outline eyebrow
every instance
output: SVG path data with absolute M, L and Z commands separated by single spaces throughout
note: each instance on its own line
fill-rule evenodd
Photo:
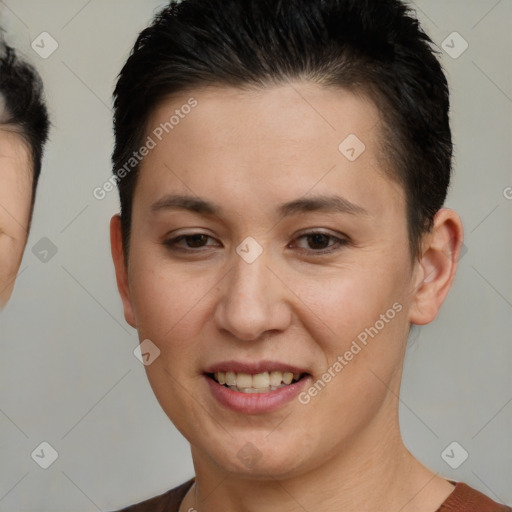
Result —
M 307 198 L 301 198 L 279 205 L 277 209 L 277 213 L 278 217 L 283 218 L 304 213 L 311 212 L 342 213 L 356 215 L 369 215 L 369 212 L 364 208 L 338 195 L 320 195 Z M 164 210 L 185 210 L 200 214 L 212 216 L 221 216 L 223 211 L 220 206 L 199 197 L 195 197 L 186 195 L 173 194 L 164 196 L 151 206 L 151 211 L 154 213 Z

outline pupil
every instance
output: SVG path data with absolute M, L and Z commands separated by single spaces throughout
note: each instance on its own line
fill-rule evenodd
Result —
M 197 234 L 195 235 L 191 235 L 188 239 L 188 245 L 191 247 L 201 247 L 204 240 L 206 236 L 202 234 Z
M 310 241 L 310 246 L 320 245 L 323 247 L 312 247 L 315 248 L 325 248 L 325 243 L 327 242 L 328 236 L 329 235 L 321 234 L 314 234 L 312 235 L 308 235 L 309 243 Z

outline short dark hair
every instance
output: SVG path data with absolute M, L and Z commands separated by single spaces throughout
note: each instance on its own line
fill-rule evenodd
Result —
M 432 228 L 434 215 L 443 206 L 450 181 L 453 151 L 449 121 L 449 88 L 435 49 L 409 7 L 401 0 L 185 0 L 173 1 L 156 16 L 152 24 L 141 32 L 119 76 L 114 93 L 114 118 L 115 146 L 112 158 L 115 173 L 143 143 L 149 117 L 160 101 L 171 95 L 210 85 L 234 86 L 242 89 L 259 88 L 288 83 L 293 80 L 303 80 L 363 93 L 377 104 L 381 117 L 381 156 L 390 177 L 402 185 L 406 196 L 409 242 L 412 258 L 419 256 L 422 236 Z M 118 181 L 121 205 L 121 222 L 126 257 L 128 253 L 133 195 L 137 180 L 138 164 L 133 171 Z
M 49 118 L 44 99 L 42 80 L 37 72 L 31 65 L 17 57 L 15 50 L 6 44 L 0 35 L 0 97 L 3 101 L 3 106 L 0 110 L 0 128 L 14 131 L 20 135 L 29 148 L 33 167 L 32 196 L 30 214 L 31 218 L 34 205 L 36 188 L 40 176 L 44 146 L 48 139 L 49 127 Z

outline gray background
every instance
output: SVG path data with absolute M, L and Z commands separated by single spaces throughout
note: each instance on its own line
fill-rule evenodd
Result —
M 108 236 L 108 219 L 119 209 L 116 190 L 99 202 L 91 193 L 110 176 L 111 130 L 111 97 L 114 81 L 138 33 L 163 3 L 155 0 L 7 0 L 0 3 L 0 17 L 9 39 L 39 69 L 45 82 L 53 123 L 36 205 L 34 222 L 12 301 L 0 317 L 0 511 L 88 511 L 113 509 L 158 494 L 194 475 L 187 444 L 161 410 L 147 382 L 144 369 L 132 352 L 137 343 L 136 333 L 125 323 L 116 289 Z M 434 324 L 413 331 L 406 364 L 401 402 L 401 423 L 406 444 L 421 461 L 446 477 L 464 481 L 499 501 L 512 504 L 512 386 L 510 363 L 512 359 L 512 200 L 505 197 L 504 190 L 512 185 L 512 59 L 512 0 L 416 0 L 419 20 L 438 46 L 455 30 L 469 43 L 469 47 L 457 60 L 443 52 L 442 58 L 452 89 L 452 124 L 456 151 L 455 174 L 447 205 L 459 211 L 465 224 L 467 253 L 462 257 L 456 282 Z M 32 460 L 31 452 L 44 440 L 58 451 L 58 459 L 45 471 Z M 455 440 L 469 452 L 469 458 L 454 471 L 441 458 L 442 451 Z M 50 33 L 60 47 L 44 60 L 30 46 L 43 30 Z M 58 251 L 44 263 L 31 250 L 45 236 Z

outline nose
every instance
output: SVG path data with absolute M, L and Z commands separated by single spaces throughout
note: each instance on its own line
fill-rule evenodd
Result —
M 291 323 L 291 313 L 287 296 L 290 292 L 283 282 L 277 277 L 278 273 L 268 266 L 268 261 L 265 252 L 250 264 L 235 253 L 233 257 L 234 265 L 222 281 L 221 288 L 221 296 L 216 306 L 215 317 L 216 324 L 219 330 L 228 332 L 237 339 L 243 341 L 253 341 L 261 338 L 270 331 L 284 331 Z

